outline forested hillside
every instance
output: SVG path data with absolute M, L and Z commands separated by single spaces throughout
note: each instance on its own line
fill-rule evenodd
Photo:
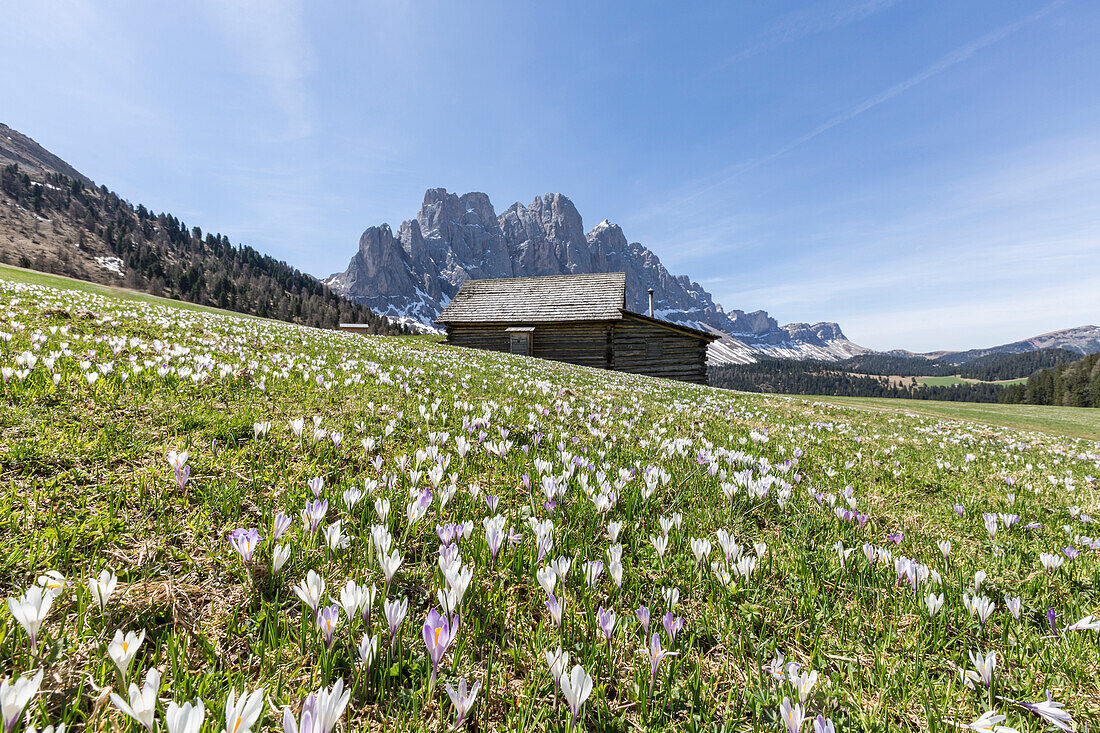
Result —
M 1095 353 L 1068 364 L 1062 364 L 1050 369 L 1044 369 L 1031 376 L 1025 385 L 1015 385 L 1007 389 L 1001 398 L 1001 402 L 1084 407 L 1100 407 L 1100 353 Z
M 1081 358 L 1081 354 L 1063 348 L 1048 348 L 1034 351 L 1008 355 L 997 353 L 983 356 L 959 366 L 950 367 L 961 377 L 986 381 L 1010 380 L 1030 376 L 1038 370 L 1072 362 Z
M 986 354 L 959 365 L 950 354 L 937 359 L 901 356 L 881 353 L 860 355 L 834 364 L 834 368 L 849 372 L 874 375 L 927 376 L 948 376 L 957 375 L 964 378 L 991 381 L 1015 379 L 1028 376 L 1040 369 L 1074 361 L 1080 358 L 1081 354 L 1062 348 L 1046 348 L 1017 354 L 996 353 Z
M 376 333 L 397 334 L 405 329 L 336 294 L 317 280 L 250 247 L 232 244 L 227 237 L 190 228 L 170 213 L 153 214 L 142 205 L 135 207 L 104 186 L 97 187 L 56 172 L 34 173 L 34 177 L 13 164 L 0 170 L 0 262 L 96 282 L 123 286 L 194 303 L 306 325 L 333 328 L 341 322 L 365 323 Z
M 886 376 L 853 374 L 841 371 L 836 363 L 766 359 L 750 364 L 711 366 L 708 371 L 709 382 L 712 386 L 749 392 L 837 396 L 884 397 L 952 401 L 983 402 L 997 402 L 1003 385 L 976 383 L 948 386 L 917 385 L 914 380 L 892 380 Z

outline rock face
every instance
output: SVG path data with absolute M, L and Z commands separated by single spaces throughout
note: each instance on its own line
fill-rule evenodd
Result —
M 615 272 L 626 272 L 627 309 L 648 313 L 648 289 L 653 288 L 655 315 L 669 321 L 708 328 L 724 337 L 711 348 L 712 362 L 753 361 L 754 351 L 792 358 L 838 359 L 868 351 L 849 342 L 835 323 L 780 325 L 765 312 L 725 311 L 702 286 L 683 275 L 671 275 L 656 255 L 641 244 L 629 242 L 620 227 L 605 219 L 586 233 L 580 213 L 566 196 L 552 192 L 537 197 L 527 206 L 516 202 L 499 215 L 484 193 L 452 194 L 443 189 L 428 189 L 417 217 L 401 224 L 395 235 L 387 224 L 369 227 L 360 238 L 359 249 L 346 270 L 323 281 L 337 292 L 365 304 L 376 312 L 429 325 L 467 279 Z

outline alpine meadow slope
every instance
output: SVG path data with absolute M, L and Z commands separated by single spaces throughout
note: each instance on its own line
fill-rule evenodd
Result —
M 161 720 L 241 719 L 239 730 L 306 729 L 316 714 L 330 730 L 442 731 L 791 730 L 942 731 L 994 718 L 1024 733 L 1039 733 L 1056 719 L 1071 729 L 1100 717 L 1098 442 L 959 421 L 727 391 L 498 353 L 456 349 L 426 338 L 363 336 L 95 292 L 20 271 L 0 270 L 0 518 L 0 587 L 12 612 L 0 614 L 0 674 L 6 678 L 5 719 L 105 731 L 155 729 Z

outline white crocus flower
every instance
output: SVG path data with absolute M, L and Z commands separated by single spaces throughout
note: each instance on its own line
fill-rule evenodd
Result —
M 553 568 L 548 565 L 537 570 L 536 575 L 537 580 L 547 595 L 552 595 L 557 581 L 557 574 Z
M 245 688 L 238 699 L 236 695 L 236 691 L 231 689 L 227 697 L 225 711 L 225 727 L 221 733 L 251 733 L 252 726 L 256 724 L 263 712 L 264 692 L 262 688 L 256 690 L 251 693 Z
M 21 597 L 8 597 L 8 605 L 12 615 L 30 637 L 32 646 L 36 645 L 38 633 L 52 606 L 55 595 L 39 585 L 29 587 Z
M 135 683 L 130 683 L 128 692 L 129 700 L 125 700 L 116 693 L 110 693 L 111 700 L 118 709 L 145 727 L 149 733 L 153 733 L 155 725 L 156 708 L 161 679 L 161 671 L 156 668 L 150 668 L 146 673 L 143 686 L 140 690 Z
M 289 558 L 291 551 L 290 545 L 281 544 L 274 547 L 273 554 L 272 565 L 274 574 L 279 573 Z
M 711 551 L 711 542 L 707 539 L 691 538 L 690 543 L 691 549 L 697 563 L 701 565 L 705 562 Z
M 402 564 L 402 558 L 395 549 L 390 555 L 381 554 L 379 557 L 379 563 L 387 584 L 391 581 L 393 577 Z
M 172 701 L 166 710 L 165 719 L 169 733 L 197 733 L 201 727 L 205 716 L 205 709 L 201 700 L 196 699 L 194 703 L 186 703 L 181 706 Z
M 88 579 L 87 584 L 88 590 L 102 613 L 104 610 L 117 585 L 118 579 L 111 571 L 105 569 L 99 572 L 98 577 Z
M 298 584 L 293 586 L 293 590 L 306 606 L 315 612 L 320 603 L 326 587 L 325 581 L 312 569 L 307 572 L 306 578 Z
M 124 683 L 129 682 L 129 674 L 131 665 L 145 638 L 144 628 L 139 635 L 131 631 L 125 633 L 125 636 L 121 630 L 116 630 L 113 639 L 108 646 L 108 654 L 118 669 Z
M 367 600 L 365 588 L 356 583 L 353 579 L 349 579 L 340 594 L 340 604 L 348 619 L 349 625 L 353 623 L 360 609 L 363 607 Z
M 44 670 L 39 670 L 33 677 L 29 675 L 16 678 L 4 678 L 0 685 L 0 715 L 2 715 L 5 733 L 9 733 L 14 729 L 31 698 L 37 693 L 44 675 Z
M 582 707 L 590 695 L 593 687 L 593 680 L 580 665 L 575 665 L 567 676 L 563 674 L 559 681 L 562 692 L 569 706 L 574 724 Z
M 369 669 L 377 653 L 379 639 L 378 635 L 364 635 L 359 644 L 357 650 L 359 660 L 365 667 Z

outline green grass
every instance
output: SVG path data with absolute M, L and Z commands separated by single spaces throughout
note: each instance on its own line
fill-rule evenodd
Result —
M 1100 634 L 1064 627 L 1100 609 L 1100 554 L 1089 548 L 1100 512 L 1098 446 L 1057 431 L 1026 433 L 988 425 L 1002 407 L 748 395 L 513 356 L 452 348 L 433 340 L 368 337 L 252 320 L 5 269 L 0 283 L 0 597 L 19 598 L 49 569 L 67 577 L 33 645 L 20 622 L 0 611 L 0 678 L 44 672 L 46 682 L 28 705 L 33 726 L 62 722 L 88 731 L 140 731 L 100 690 L 125 688 L 106 651 L 116 630 L 146 633 L 128 679 L 154 666 L 164 671 L 157 716 L 163 731 L 166 701 L 204 701 L 207 731 L 220 731 L 228 691 L 262 687 L 267 703 L 255 731 L 277 730 L 284 705 L 296 716 L 308 693 L 341 680 L 352 694 L 339 726 L 344 730 L 445 731 L 455 719 L 444 685 L 480 682 L 469 730 L 568 732 L 569 718 L 544 656 L 560 645 L 594 684 L 576 724 L 588 731 L 779 731 L 779 706 L 799 693 L 767 670 L 777 654 L 821 675 L 804 700 L 808 716 L 824 715 L 841 731 L 955 730 L 944 720 L 970 722 L 992 706 L 1022 733 L 1047 730 L 1040 719 L 999 698 L 1037 701 L 1047 689 L 1081 722 L 1100 717 Z M 456 641 L 445 653 L 435 686 L 421 628 L 446 588 L 436 527 L 469 521 L 472 531 L 457 544 L 460 567 L 471 571 Z M 294 589 L 312 571 L 327 582 L 321 606 L 337 603 L 348 580 L 377 589 L 373 602 L 340 618 L 330 648 Z M 566 599 L 561 629 L 553 621 L 537 574 L 552 558 L 569 558 L 570 570 L 552 589 Z M 635 608 L 652 610 L 651 631 L 673 652 L 651 678 Z M 965 688 L 958 672 L 989 651 L 999 655 L 992 690 Z M 118 587 L 103 611 L 93 603 L 85 582 L 105 569 L 118 574 Z M 229 546 L 229 532 L 254 527 L 262 538 L 251 563 Z M 984 624 L 963 606 L 981 570 L 979 589 L 997 607 Z M 309 480 L 323 477 L 320 528 L 308 530 L 300 513 L 314 497 Z M 382 599 L 409 601 L 409 612 L 391 644 Z M 489 541 L 490 495 L 508 531 L 494 562 Z M 374 535 L 402 560 L 391 581 L 382 576 Z M 181 487 L 165 459 L 168 451 L 188 451 L 189 480 Z M 1073 545 L 1082 553 L 1050 573 L 1039 557 Z M 379 652 L 369 668 L 359 663 L 357 645 L 377 634 Z M 618 614 L 609 647 L 596 621 L 600 606 Z M 899 582 L 894 558 L 914 558 L 914 584 Z M 669 610 L 684 623 L 674 641 L 660 621 Z M 541 555 L 533 524 L 546 521 L 551 546 Z M 706 562 L 695 561 L 692 538 L 712 542 Z M 417 498 L 431 486 L 425 516 L 412 523 Z M 944 608 L 930 618 L 925 598 L 942 592 Z M 294 520 L 281 539 L 272 538 L 282 512 Z M 1022 598 L 1019 620 L 1005 609 L 1005 596 Z M 731 563 L 719 545 L 719 530 L 732 536 Z M 605 569 L 589 583 L 584 567 L 597 560 Z M 1046 610 L 1055 609 L 1059 637 L 1048 632 Z M 290 552 L 284 567 L 271 565 L 277 547 Z M 955 410 L 951 422 L 916 410 Z M 347 546 L 325 539 L 337 524 Z M 352 489 L 365 491 L 354 507 L 343 497 Z M 562 490 L 549 506 L 542 488 Z M 621 552 L 621 577 L 609 562 Z M 301 438 L 290 426 L 304 417 Z
M 929 376 L 927 377 L 916 377 L 917 382 L 923 386 L 950 386 L 975 383 L 984 383 L 1008 385 L 1012 384 L 1027 383 L 1027 377 L 1008 380 L 1000 380 L 992 382 L 984 382 L 981 380 L 968 379 L 957 376 Z
M 910 413 L 948 419 L 969 421 L 1019 430 L 1041 432 L 1054 436 L 1061 435 L 1100 441 L 1100 410 L 1092 408 L 1064 407 L 1033 405 L 954 402 L 884 398 L 842 397 L 813 396 L 806 399 L 836 404 L 901 413 Z
M 962 384 L 966 384 L 966 381 L 956 376 L 930 376 L 928 377 L 917 377 L 918 383 L 923 386 L 952 386 Z

